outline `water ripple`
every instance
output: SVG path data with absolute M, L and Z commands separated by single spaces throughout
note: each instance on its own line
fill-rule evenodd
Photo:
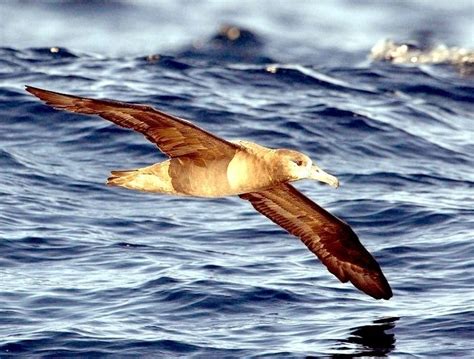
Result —
M 471 338 L 474 303 L 472 286 L 474 201 L 472 106 L 474 85 L 468 71 L 460 71 L 449 63 L 377 61 L 366 57 L 375 40 L 414 24 L 436 24 L 435 34 L 442 30 L 446 44 L 456 28 L 469 28 L 461 12 L 437 2 L 437 7 L 395 3 L 379 8 L 385 19 L 382 33 L 373 21 L 373 6 L 346 4 L 328 10 L 324 4 L 242 4 L 230 1 L 223 8 L 212 3 L 167 4 L 123 3 L 116 7 L 107 2 L 30 4 L 27 8 L 5 3 L 3 25 L 6 41 L 0 52 L 0 339 L 0 356 L 47 357 L 135 356 L 152 357 L 373 357 L 473 357 Z M 41 104 L 23 90 L 27 84 L 75 94 L 149 104 L 192 121 L 225 138 L 253 140 L 267 146 L 300 149 L 342 181 L 337 192 L 308 181 L 295 184 L 308 196 L 349 223 L 383 268 L 394 290 L 393 300 L 382 302 L 369 299 L 349 285 L 339 283 L 306 247 L 237 198 L 209 199 L 178 198 L 109 188 L 104 183 L 111 170 L 141 167 L 166 158 L 140 135 L 117 127 L 101 119 L 58 111 Z M 7 41 L 19 28 L 15 22 L 19 18 L 31 22 L 29 39 L 41 38 L 41 43 Z M 212 19 L 228 19 L 229 23 L 219 28 Z M 254 15 L 262 20 L 261 26 L 249 26 Z M 119 46 L 127 49 L 116 55 L 106 51 Z M 94 36 L 105 31 L 108 35 L 102 43 Z M 51 11 L 62 15 L 53 22 L 48 15 Z M 71 32 L 77 22 L 83 25 L 80 33 Z M 124 17 L 131 26 L 128 33 L 123 26 Z M 240 21 L 230 21 L 237 11 Z

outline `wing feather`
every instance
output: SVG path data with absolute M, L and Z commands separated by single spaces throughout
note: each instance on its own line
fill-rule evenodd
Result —
M 189 156 L 197 156 L 207 159 L 213 159 L 225 157 L 232 157 L 236 150 L 240 148 L 237 144 L 226 141 L 206 131 L 183 119 L 168 114 L 145 105 L 131 104 L 117 101 L 93 99 L 69 95 L 27 86 L 26 90 L 54 108 L 84 114 L 97 115 L 122 127 L 132 129 L 143 134 L 147 139 L 156 144 L 161 151 L 170 157 Z
M 352 229 L 345 223 L 316 204 L 287 182 L 263 191 L 243 194 L 240 197 L 251 202 L 254 208 L 290 233 L 300 238 L 303 242 L 341 282 L 349 281 L 356 287 L 367 294 L 377 299 L 389 299 L 392 295 L 391 288 L 381 270 L 379 265 L 370 253 L 365 249 Z

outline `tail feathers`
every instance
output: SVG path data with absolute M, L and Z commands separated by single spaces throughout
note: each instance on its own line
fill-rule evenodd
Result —
M 148 167 L 130 170 L 112 171 L 110 176 L 107 180 L 107 185 L 123 187 L 129 189 L 148 192 L 163 193 L 175 193 L 171 180 L 166 172 L 153 171 L 154 165 Z
M 137 173 L 135 172 L 139 171 L 135 169 L 136 170 L 127 170 L 111 171 L 111 175 L 107 180 L 106 184 L 112 186 L 125 186 L 123 185 L 130 181 L 130 176 Z

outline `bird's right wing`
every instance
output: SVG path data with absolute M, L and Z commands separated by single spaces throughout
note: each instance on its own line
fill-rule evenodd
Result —
M 93 99 L 69 95 L 27 86 L 26 90 L 54 108 L 84 114 L 97 115 L 122 127 L 129 128 L 141 133 L 152 142 L 156 144 L 161 151 L 170 157 L 189 156 L 197 156 L 204 160 L 226 157 L 232 157 L 236 150 L 240 148 L 237 144 L 231 143 L 208 132 L 183 119 L 170 115 L 146 105 L 132 104 L 117 101 Z
M 243 194 L 239 197 L 250 201 L 254 208 L 290 233 L 300 238 L 303 242 L 341 282 L 350 281 L 356 287 L 367 294 L 377 299 L 389 299 L 392 295 L 392 291 L 385 277 L 376 261 L 360 242 L 357 236 L 348 225 L 319 206 L 289 184 L 283 183 L 266 190 Z

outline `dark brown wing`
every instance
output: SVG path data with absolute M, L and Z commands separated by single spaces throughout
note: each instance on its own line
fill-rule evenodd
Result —
M 360 242 L 357 236 L 347 224 L 320 207 L 289 184 L 281 184 L 264 191 L 243 194 L 239 197 L 250 201 L 254 208 L 290 233 L 300 238 L 304 243 L 327 267 L 340 281 L 345 282 L 350 281 L 360 290 L 377 299 L 389 299 L 392 295 L 392 291 L 377 262 Z
M 63 94 L 27 86 L 26 90 L 56 109 L 63 109 L 77 113 L 98 115 L 120 126 L 132 129 L 145 135 L 151 142 L 155 143 L 162 152 L 171 157 L 188 156 L 196 155 L 202 158 L 209 159 L 220 158 L 225 156 L 232 157 L 239 146 L 220 138 L 202 129 L 187 121 L 157 110 L 149 106 L 133 104 L 107 100 L 99 100 Z

